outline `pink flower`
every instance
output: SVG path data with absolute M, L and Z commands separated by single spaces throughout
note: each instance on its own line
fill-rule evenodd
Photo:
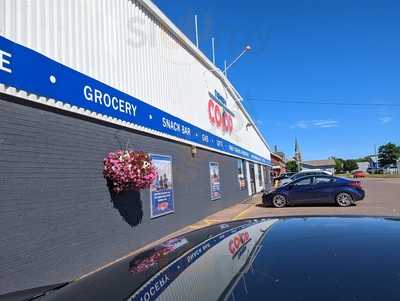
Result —
M 118 193 L 129 190 L 133 190 L 137 191 L 141 189 L 148 188 L 157 176 L 156 170 L 149 157 L 146 153 L 142 152 L 126 151 L 119 150 L 114 152 L 109 153 L 104 160 L 104 168 L 103 173 L 104 177 L 113 183 L 113 190 Z

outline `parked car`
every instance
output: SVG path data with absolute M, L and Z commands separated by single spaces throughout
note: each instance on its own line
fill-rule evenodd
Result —
M 354 179 L 355 178 L 362 178 L 366 177 L 366 173 L 362 171 L 356 171 L 352 173 Z
M 347 207 L 364 198 L 365 194 L 360 182 L 352 180 L 331 176 L 323 175 L 314 175 L 312 176 L 306 176 L 280 187 L 273 191 L 266 193 L 264 193 L 262 198 L 265 205 L 271 205 L 280 208 L 290 205 L 305 204 L 315 204 L 319 203 L 336 204 L 342 207 Z
M 16 301 L 23 300 L 52 301 L 64 301 L 155 300 L 174 301 L 178 300 L 235 301 L 275 300 L 372 300 L 397 301 L 400 294 L 399 275 L 400 252 L 395 251 L 399 248 L 400 222 L 399 217 L 349 217 L 327 216 L 323 217 L 299 216 L 300 217 L 255 218 L 213 225 L 187 233 L 172 240 L 174 247 L 166 254 L 159 254 L 159 250 L 172 243 L 167 242 L 123 258 L 105 268 L 81 278 L 65 283 L 29 289 L 0 296 L 0 300 Z M 151 259 L 151 265 L 143 269 L 142 262 Z
M 371 174 L 383 174 L 384 171 L 383 168 L 373 167 L 369 167 L 367 170 L 368 173 Z
M 284 179 L 290 178 L 292 176 L 296 174 L 296 172 L 288 172 L 286 173 L 285 173 L 275 178 L 275 180 L 280 180 L 280 181 Z
M 285 178 L 280 181 L 280 186 L 282 186 L 293 181 L 305 176 L 309 176 L 314 175 L 314 176 L 321 175 L 331 175 L 333 174 L 329 172 L 321 169 L 315 169 L 313 170 L 304 170 L 296 173 L 290 177 L 289 178 Z

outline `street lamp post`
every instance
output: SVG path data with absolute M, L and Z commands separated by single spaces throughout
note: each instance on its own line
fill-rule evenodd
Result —
M 245 48 L 237 58 L 231 63 L 227 66 L 226 62 L 225 60 L 224 73 L 226 77 L 227 75 L 228 68 L 229 70 L 244 54 L 248 52 L 252 49 L 251 46 L 246 46 Z

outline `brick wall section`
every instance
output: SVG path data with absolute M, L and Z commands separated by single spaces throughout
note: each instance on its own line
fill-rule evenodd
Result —
M 237 164 L 234 158 L 199 149 L 193 160 L 189 146 L 140 134 L 123 128 L 37 105 L 31 104 L 27 101 L 0 94 L 0 294 L 11 291 L 73 279 L 146 244 L 217 211 L 247 198 L 247 190 L 240 191 L 237 178 Z M 147 191 L 141 193 L 144 213 L 142 223 L 136 227 L 130 227 L 113 206 L 105 181 L 102 176 L 102 160 L 108 152 L 125 147 L 128 141 L 132 149 L 142 150 L 153 153 L 172 155 L 176 213 L 150 221 L 149 195 Z M 210 201 L 209 161 L 219 162 L 223 198 L 217 201 Z

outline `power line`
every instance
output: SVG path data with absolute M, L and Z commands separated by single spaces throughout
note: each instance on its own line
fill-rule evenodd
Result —
M 256 98 L 245 98 L 246 100 L 260 102 L 268 102 L 292 104 L 308 104 L 323 105 L 327 105 L 348 106 L 359 106 L 380 107 L 399 107 L 400 109 L 400 102 L 399 104 L 391 103 L 365 103 L 337 102 L 333 102 L 311 101 L 307 101 L 285 100 L 272 99 Z

